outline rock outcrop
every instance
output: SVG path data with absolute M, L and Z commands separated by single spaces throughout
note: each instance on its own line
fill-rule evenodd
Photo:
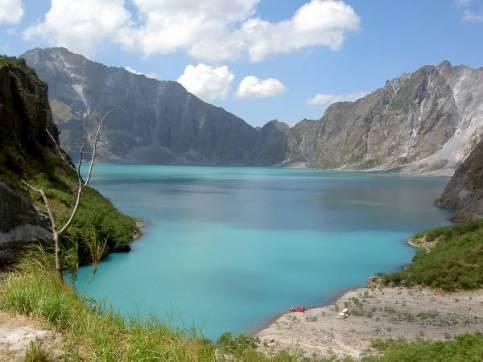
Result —
M 0 57 L 0 241 L 0 268 L 13 261 L 18 251 L 31 242 L 39 240 L 50 241 L 50 224 L 41 213 L 36 210 L 35 206 L 42 208 L 43 204 L 36 193 L 29 194 L 29 190 L 21 181 L 25 179 L 36 186 L 41 185 L 50 200 L 53 211 L 59 222 L 74 202 L 74 190 L 77 180 L 75 173 L 59 156 L 51 136 L 58 144 L 58 133 L 52 119 L 47 93 L 47 85 L 38 78 L 34 71 L 27 67 L 24 60 L 4 57 Z M 106 252 L 126 250 L 129 239 L 138 231 L 133 220 L 117 211 L 110 202 L 92 189 L 86 189 L 88 197 L 84 199 L 77 214 L 78 218 L 84 218 L 78 224 L 75 219 L 73 226 L 76 230 L 76 239 L 79 243 L 80 262 L 91 260 L 85 257 L 85 246 L 81 243 L 87 235 L 92 235 L 93 230 L 107 240 Z M 94 210 L 98 211 L 94 216 L 86 210 Z
M 108 67 L 91 61 L 80 55 L 74 54 L 63 48 L 48 49 L 35 49 L 23 55 L 29 66 L 35 69 L 41 79 L 49 84 L 49 95 L 55 122 L 61 131 L 62 146 L 73 155 L 77 152 L 73 144 L 79 137 L 82 116 L 88 111 L 101 114 L 112 108 L 114 112 L 103 133 L 104 145 L 99 155 L 102 160 L 138 163 L 179 164 L 265 165 L 274 165 L 285 159 L 286 132 L 270 125 L 261 130 L 256 129 L 241 119 L 223 109 L 206 103 L 188 92 L 177 82 L 156 80 L 132 73 L 123 68 Z
M 405 74 L 398 78 L 387 82 L 384 87 L 354 102 L 337 103 L 329 107 L 321 121 L 304 121 L 298 124 L 292 129 L 289 139 L 289 158 L 297 162 L 304 162 L 312 166 L 327 168 L 366 169 L 403 169 L 416 172 L 429 172 L 441 170 L 451 173 L 469 154 L 481 137 L 481 132 L 483 125 L 483 69 L 474 69 L 464 66 L 453 67 L 446 61 L 437 66 L 425 66 L 411 74 Z
M 444 208 L 453 209 L 456 211 L 453 217 L 454 221 L 459 221 L 477 219 L 483 218 L 483 140 L 476 147 L 464 163 L 458 167 L 440 199 L 437 201 L 437 205 Z
M 0 181 L 0 265 L 6 265 L 16 258 L 17 252 L 21 250 L 23 246 L 35 241 L 42 240 L 51 240 L 51 234 L 49 230 L 48 222 L 34 207 L 30 199 L 12 189 L 4 183 Z
M 27 243 L 38 240 L 47 240 L 51 237 L 46 220 L 35 208 L 29 198 L 18 190 L 20 175 L 27 175 L 46 161 L 45 155 L 52 152 L 51 146 L 45 134 L 45 128 L 50 129 L 55 138 L 57 134 L 52 121 L 47 101 L 47 88 L 21 60 L 0 57 L 0 125 L 2 129 L 0 133 L 0 179 L 4 180 L 0 184 L 0 267 L 9 264 L 15 257 L 17 252 Z

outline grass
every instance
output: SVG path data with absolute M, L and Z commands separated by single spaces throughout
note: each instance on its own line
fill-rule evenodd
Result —
M 437 241 L 435 247 L 428 252 L 419 247 L 417 253 L 412 262 L 404 270 L 394 273 L 380 275 L 389 283 L 408 286 L 421 285 L 434 288 L 439 288 L 449 291 L 478 289 L 483 287 L 483 221 L 474 221 L 454 226 L 439 228 L 423 233 L 417 234 L 415 238 L 425 238 L 427 242 Z
M 127 319 L 95 302 L 82 298 L 66 285 L 62 284 L 50 265 L 52 257 L 47 254 L 35 257 L 31 254 L 18 264 L 17 269 L 7 274 L 2 283 L 0 294 L 0 308 L 22 314 L 43 321 L 63 336 L 63 353 L 66 360 L 77 361 L 215 361 L 217 348 L 219 353 L 235 355 L 245 361 L 261 361 L 290 362 L 296 360 L 295 356 L 284 353 L 269 359 L 255 350 L 256 346 L 250 337 L 233 337 L 227 334 L 216 344 L 204 338 L 200 331 L 175 329 L 154 318 L 141 319 Z M 28 356 L 41 353 L 36 346 L 29 348 Z
M 31 342 L 29 345 L 24 358 L 24 362 L 51 362 L 52 360 L 48 352 L 45 351 L 39 343 Z
M 45 211 L 44 206 L 38 195 L 22 184 L 22 179 L 34 186 L 43 188 L 49 198 L 58 224 L 66 220 L 73 205 L 77 179 L 75 172 L 63 162 L 57 153 L 46 131 L 47 128 L 55 137 L 57 131 L 53 123 L 47 96 L 47 87 L 26 64 L 24 60 L 0 56 L 0 77 L 8 90 L 0 93 L 5 98 L 0 111 L 5 128 L 0 134 L 0 180 L 4 182 L 17 191 L 28 194 L 38 208 Z M 119 212 L 110 201 L 89 187 L 83 196 L 78 214 L 63 243 L 69 246 L 75 242 L 79 243 L 79 258 L 82 263 L 90 262 L 90 254 L 87 243 L 94 238 L 107 245 L 106 251 L 125 251 L 129 249 L 129 241 L 139 232 L 133 219 Z
M 199 331 L 174 329 L 153 318 L 143 320 L 126 318 L 94 302 L 80 297 L 71 289 L 60 282 L 56 274 L 46 267 L 49 263 L 42 259 L 29 257 L 20 263 L 16 271 L 8 274 L 3 282 L 0 293 L 0 308 L 12 311 L 44 321 L 63 335 L 63 359 L 71 361 L 209 361 L 221 360 L 223 356 L 236 361 L 261 362 L 330 361 L 335 359 L 304 359 L 295 354 L 281 353 L 269 358 L 257 351 L 258 340 L 247 336 L 233 336 L 229 333 L 225 334 L 215 343 L 205 339 Z M 373 347 L 379 351 L 380 355 L 363 358 L 364 362 L 389 361 L 399 362 L 410 361 L 481 361 L 483 354 L 483 335 L 476 334 L 457 337 L 453 340 L 442 342 L 419 341 L 410 343 L 395 340 L 375 341 Z M 50 361 L 49 355 L 36 344 L 30 346 L 24 361 Z M 349 357 L 343 361 L 352 361 Z
M 483 334 L 479 334 L 457 336 L 454 340 L 441 342 L 421 341 L 409 343 L 403 341 L 387 340 L 381 340 L 373 342 L 373 347 L 382 353 L 382 356 L 370 357 L 363 359 L 364 362 L 390 362 L 394 361 L 401 362 L 427 361 L 464 362 L 479 362 L 483 360 Z

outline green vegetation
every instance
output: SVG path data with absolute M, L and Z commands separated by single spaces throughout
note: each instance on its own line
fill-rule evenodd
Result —
M 44 350 L 41 345 L 37 343 L 31 342 L 27 350 L 24 358 L 24 362 L 51 362 L 52 360 L 49 355 L 49 353 Z
M 483 287 L 483 221 L 474 221 L 454 226 L 435 229 L 415 236 L 415 239 L 419 239 L 427 243 L 435 242 L 434 246 L 430 251 L 426 251 L 422 248 L 418 248 L 417 254 L 410 265 L 400 272 L 380 275 L 389 283 L 411 286 L 420 285 L 436 288 L 441 288 L 448 291 L 477 289 Z
M 38 208 L 45 211 L 45 207 L 38 194 L 25 187 L 20 181 L 24 180 L 33 186 L 44 189 L 51 204 L 57 224 L 63 223 L 69 214 L 75 201 L 74 193 L 77 189 L 77 178 L 75 172 L 64 163 L 57 153 L 46 131 L 47 128 L 55 138 L 58 133 L 53 123 L 47 96 L 47 86 L 39 80 L 34 71 L 27 67 L 23 60 L 5 57 L 0 57 L 0 82 L 9 82 L 4 88 L 11 91 L 0 94 L 4 99 L 4 106 L 0 110 L 4 127 L 0 135 L 0 179 L 18 191 L 28 194 Z M 94 239 L 100 244 L 105 245 L 104 253 L 111 251 L 123 251 L 129 248 L 128 244 L 139 232 L 133 219 L 120 213 L 110 202 L 93 189 L 87 189 L 82 197 L 79 211 L 73 223 L 62 241 L 65 247 L 78 244 L 79 258 L 82 263 L 92 260 L 92 253 L 88 246 L 89 242 Z
M 63 337 L 63 352 L 65 360 L 76 361 L 83 360 L 92 361 L 214 361 L 217 347 L 219 352 L 242 356 L 243 361 L 264 361 L 285 362 L 296 361 L 295 357 L 284 353 L 270 359 L 255 350 L 254 340 L 248 337 L 233 337 L 225 335 L 216 345 L 205 339 L 197 329 L 189 331 L 172 328 L 153 318 L 144 320 L 134 319 L 127 319 L 93 301 L 82 298 L 66 285 L 62 283 L 53 269 L 53 258 L 51 254 L 34 252 L 28 255 L 18 265 L 16 270 L 6 275 L 0 290 L 0 308 L 30 316 L 48 323 L 52 328 L 60 332 Z M 37 346 L 29 348 L 29 355 L 45 355 Z
M 458 336 L 454 340 L 442 342 L 419 341 L 413 343 L 409 343 L 402 341 L 387 340 L 383 341 L 382 340 L 374 342 L 373 347 L 383 353 L 383 356 L 365 358 L 363 361 L 368 362 L 376 361 L 383 362 L 390 362 L 437 361 L 442 361 L 449 362 L 453 361 L 470 362 L 479 362 L 483 360 L 483 334 Z

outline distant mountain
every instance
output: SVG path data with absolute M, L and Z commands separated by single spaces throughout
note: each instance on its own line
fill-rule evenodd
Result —
M 61 141 L 64 148 L 74 155 L 83 114 L 88 110 L 100 114 L 113 107 L 114 112 L 106 124 L 106 129 L 103 135 L 105 143 L 99 156 L 104 160 L 143 163 L 178 163 L 244 165 L 274 165 L 284 160 L 288 126 L 273 122 L 260 129 L 255 129 L 239 118 L 223 109 L 207 104 L 185 90 L 180 84 L 170 81 L 159 81 L 131 73 L 122 68 L 109 67 L 91 61 L 82 56 L 74 54 L 63 48 L 35 49 L 23 55 L 28 65 L 35 69 L 41 79 L 49 84 L 49 96 L 55 122 L 61 131 Z
M 437 170 L 446 170 L 449 174 L 465 159 L 481 137 L 483 122 L 483 69 L 474 69 L 464 66 L 453 67 L 446 61 L 437 66 L 425 66 L 411 74 L 407 74 L 386 83 L 384 87 L 355 102 L 345 102 L 332 105 L 320 121 L 304 121 L 296 125 L 291 131 L 289 139 L 289 161 L 305 163 L 312 166 L 326 168 L 371 169 L 400 169 L 419 172 L 429 172 Z
M 425 66 L 416 71 L 387 82 L 385 86 L 357 101 L 336 103 L 329 107 L 320 120 L 303 120 L 290 129 L 286 124 L 273 121 L 261 128 L 254 128 L 241 119 L 222 109 L 203 102 L 175 82 L 155 80 L 131 73 L 122 68 L 107 67 L 61 48 L 31 50 L 23 55 L 27 62 L 49 86 L 49 95 L 55 123 L 59 126 L 63 146 L 70 151 L 75 150 L 82 116 L 88 109 L 100 114 L 111 108 L 116 110 L 107 124 L 104 147 L 101 156 L 103 160 L 142 163 L 184 163 L 199 164 L 303 166 L 325 168 L 390 170 L 452 174 L 455 168 L 464 161 L 481 138 L 483 123 L 483 69 L 474 69 L 464 66 L 453 67 L 446 61 L 437 66 Z

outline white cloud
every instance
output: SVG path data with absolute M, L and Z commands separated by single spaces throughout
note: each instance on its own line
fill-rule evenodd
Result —
M 477 13 L 471 10 L 465 10 L 463 16 L 463 20 L 467 22 L 483 22 L 483 13 Z
M 41 23 L 27 30 L 25 35 L 29 38 L 40 36 L 50 40 L 57 45 L 63 45 L 78 51 L 85 50 L 91 51 L 107 40 L 119 44 L 128 49 L 142 52 L 146 55 L 163 54 L 183 50 L 193 57 L 208 62 L 216 62 L 241 58 L 248 58 L 254 61 L 260 61 L 271 55 L 292 52 L 309 47 L 324 46 L 335 50 L 342 46 L 348 33 L 358 31 L 361 20 L 352 7 L 341 0 L 310 0 L 297 10 L 291 18 L 277 22 L 270 22 L 257 16 L 256 11 L 260 0 L 131 0 L 137 11 L 134 17 L 125 6 L 125 0 L 52 0 L 51 8 Z
M 0 24 L 5 23 L 3 24 L 8 24 L 12 25 L 14 24 L 18 24 L 22 18 L 24 14 L 23 5 L 21 0 L 0 0 Z
M 50 9 L 45 15 L 42 22 L 27 29 L 24 34 L 25 38 L 29 40 L 36 38 L 42 38 L 48 41 L 52 45 L 68 47 L 72 51 L 88 54 L 93 53 L 97 47 L 104 46 L 108 40 L 115 42 L 123 42 L 126 37 L 129 37 L 128 33 L 131 23 L 131 15 L 124 6 L 124 0 L 52 0 Z
M 148 73 L 146 73 L 140 72 L 133 68 L 129 66 L 125 66 L 124 69 L 125 69 L 129 72 L 138 75 L 143 75 L 148 78 L 157 79 L 158 77 L 157 73 L 152 72 Z
M 241 81 L 236 95 L 241 98 L 258 98 L 271 97 L 279 95 L 283 93 L 286 89 L 282 82 L 276 79 L 272 78 L 261 80 L 254 76 L 247 76 Z
M 463 10 L 463 15 L 462 17 L 463 21 L 468 22 L 483 22 L 483 12 L 479 11 L 475 9 L 475 2 L 480 2 L 481 4 L 481 0 L 476 1 L 474 0 L 456 0 L 456 6 L 461 9 Z
M 231 89 L 231 85 L 235 77 L 234 75 L 227 66 L 223 66 L 215 67 L 204 64 L 199 64 L 197 65 L 188 65 L 185 69 L 183 74 L 179 77 L 178 82 L 184 86 L 188 91 L 205 100 L 223 99 L 226 98 Z
M 369 93 L 364 91 L 360 91 L 352 93 L 344 94 L 318 94 L 311 98 L 307 100 L 307 105 L 322 106 L 327 107 L 334 103 L 340 102 L 355 101 L 365 96 Z
M 291 19 L 275 23 L 271 23 L 258 18 L 250 19 L 244 23 L 241 30 L 247 42 L 248 51 L 251 59 L 255 61 L 262 60 L 271 54 L 286 53 L 314 46 L 325 46 L 335 50 L 341 48 L 347 33 L 358 30 L 360 25 L 360 19 L 353 9 L 342 1 L 334 0 L 312 0 L 301 7 Z

